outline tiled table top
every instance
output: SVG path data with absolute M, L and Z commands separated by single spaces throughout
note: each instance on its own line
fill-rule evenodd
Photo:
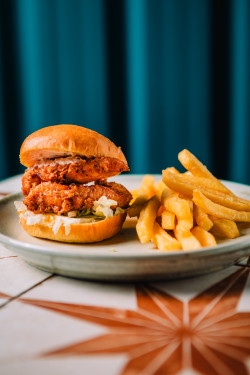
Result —
M 28 374 L 63 374 L 156 375 L 196 375 L 200 374 L 213 375 L 244 375 L 250 373 L 250 269 L 246 261 L 243 265 L 234 266 L 219 272 L 191 279 L 176 281 L 145 284 L 112 284 L 70 279 L 43 272 L 25 263 L 21 258 L 0 245 L 0 374 Z M 20 176 L 0 184 L 0 191 L 17 191 L 20 186 Z

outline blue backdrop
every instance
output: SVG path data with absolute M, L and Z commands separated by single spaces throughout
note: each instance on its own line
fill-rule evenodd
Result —
M 187 148 L 198 156 L 218 177 L 250 183 L 249 116 L 250 92 L 249 57 L 250 35 L 250 2 L 245 0 L 20 0 L 2 0 L 0 4 L 0 49 L 1 53 L 0 68 L 0 179 L 22 171 L 18 158 L 21 143 L 28 134 L 42 127 L 62 123 L 72 123 L 88 127 L 105 135 L 121 146 L 126 155 L 133 173 L 159 173 L 168 166 L 178 166 L 177 155 L 180 150 Z

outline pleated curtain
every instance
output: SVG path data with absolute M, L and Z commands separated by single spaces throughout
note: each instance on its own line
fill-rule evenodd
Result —
M 250 4 L 248 0 L 68 0 L 3 0 L 0 5 L 0 179 L 22 172 L 22 168 L 19 164 L 19 150 L 22 142 L 27 135 L 41 127 L 63 123 L 70 123 L 85 126 L 104 134 L 122 148 L 127 157 L 132 173 L 159 173 L 168 166 L 179 167 L 177 155 L 183 148 L 187 148 L 196 155 L 219 177 L 250 184 L 250 118 L 249 114 L 250 96 L 249 56 L 250 36 Z

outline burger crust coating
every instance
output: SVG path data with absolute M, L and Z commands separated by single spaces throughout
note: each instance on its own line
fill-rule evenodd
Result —
M 96 201 L 103 196 L 105 196 L 109 199 L 113 199 L 117 202 L 117 206 L 111 207 L 112 208 L 120 207 L 123 208 L 127 208 L 132 197 L 131 193 L 122 185 L 113 182 L 107 183 L 104 185 L 89 185 L 91 186 L 73 184 L 69 185 L 64 185 L 52 182 L 43 182 L 30 190 L 30 192 L 23 202 L 29 210 L 37 214 L 42 213 L 50 213 L 63 214 L 71 211 L 89 209 L 93 207 L 94 201 Z
M 57 160 L 51 160 L 43 164 L 33 166 L 25 171 L 22 180 L 22 189 L 24 196 L 27 196 L 32 188 L 43 182 L 55 182 L 65 184 L 69 184 L 73 182 L 81 184 L 104 179 L 120 174 L 121 172 L 129 170 L 128 165 L 121 161 L 121 160 L 108 157 L 99 157 L 90 159 L 74 158 L 70 163 L 70 158 L 64 159 L 69 161 L 69 163 L 62 164 L 57 162 Z

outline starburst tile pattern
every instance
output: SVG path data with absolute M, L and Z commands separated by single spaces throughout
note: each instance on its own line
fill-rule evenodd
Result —
M 36 300 L 20 299 L 23 303 L 27 303 L 73 317 L 101 325 L 107 328 L 107 333 L 101 335 L 89 340 L 84 340 L 65 347 L 44 353 L 42 357 L 61 356 L 76 356 L 102 354 L 127 354 L 128 360 L 121 374 L 126 375 L 142 374 L 147 375 L 173 375 L 189 369 L 192 374 L 217 375 L 247 375 L 248 371 L 245 364 L 246 359 L 250 356 L 250 312 L 237 312 L 237 306 L 249 274 L 249 268 L 243 268 L 206 290 L 188 302 L 184 302 L 154 287 L 146 285 L 141 285 L 136 287 L 137 307 L 136 311 L 119 309 Z

